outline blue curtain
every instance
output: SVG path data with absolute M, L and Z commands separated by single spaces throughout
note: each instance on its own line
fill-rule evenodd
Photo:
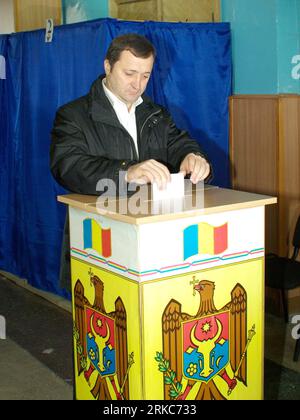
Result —
M 106 50 L 112 38 L 122 33 L 135 32 L 145 35 L 152 41 L 157 50 L 157 59 L 147 92 L 155 101 L 167 107 L 179 127 L 188 130 L 193 137 L 197 139 L 213 164 L 215 177 L 213 183 L 225 187 L 229 186 L 228 135 L 228 97 L 231 93 L 231 56 L 229 23 L 209 24 L 116 21 L 112 19 L 101 19 L 94 21 L 57 27 L 54 32 L 53 43 L 45 43 L 45 34 L 43 30 L 0 36 L 0 54 L 6 58 L 6 80 L 0 80 L 0 139 L 1 143 L 0 180 L 1 191 L 0 230 L 0 269 L 11 272 L 28 280 L 31 285 L 64 296 L 68 295 L 58 287 L 58 278 L 62 232 L 65 216 L 65 208 L 56 202 L 56 196 L 65 192 L 53 179 L 49 170 L 49 159 L 50 133 L 56 111 L 59 106 L 88 92 L 90 85 L 103 71 L 103 62 Z
M 0 42 L 1 69 L 0 82 L 0 157 L 0 192 L 1 196 L 0 215 L 0 268 L 2 268 L 2 261 L 7 263 L 4 265 L 10 268 L 14 271 L 18 270 L 13 254 L 17 240 L 17 231 L 14 227 L 16 206 L 15 206 L 13 184 L 14 162 L 15 147 L 12 135 L 12 128 L 9 123 L 9 113 L 12 108 L 12 99 L 9 94 L 9 86 L 10 82 L 9 67 L 7 64 L 8 36 L 0 35 Z

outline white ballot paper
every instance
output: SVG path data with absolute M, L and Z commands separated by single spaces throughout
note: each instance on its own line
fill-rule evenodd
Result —
M 152 187 L 152 200 L 155 201 L 161 201 L 175 199 L 183 198 L 184 196 L 184 176 L 181 172 L 176 174 L 171 174 L 171 182 L 168 183 L 166 189 L 162 190 L 158 190 L 157 184 L 153 184 Z

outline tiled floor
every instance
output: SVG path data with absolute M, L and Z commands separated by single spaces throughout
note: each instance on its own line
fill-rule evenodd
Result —
M 0 359 L 0 370 L 1 374 L 0 385 L 0 400 L 73 400 L 73 390 L 71 385 L 66 381 L 61 378 L 51 369 L 22 347 L 10 339 L 0 340 L 0 352 L 2 356 Z
M 265 314 L 265 355 L 269 360 L 281 365 L 300 374 L 300 359 L 296 362 L 293 361 L 294 352 L 296 343 L 294 338 L 292 336 L 292 330 L 295 326 L 291 321 L 294 315 L 290 315 L 290 320 L 289 324 L 286 324 L 283 319 L 270 314 Z
M 266 313 L 265 320 L 265 399 L 276 400 L 300 400 L 300 358 L 296 363 L 293 360 L 295 345 L 295 341 L 292 336 L 292 329 L 294 326 L 292 323 L 286 324 L 283 319 Z
M 73 399 L 73 365 L 71 356 L 72 352 L 72 321 L 71 314 L 42 298 L 7 280 L 0 277 L 0 314 L 6 319 L 6 340 L 0 340 L 0 400 L 7 399 L 11 400 L 18 399 L 24 400 L 31 399 Z
M 69 312 L 9 281 L 0 277 L 0 314 L 6 318 L 7 340 L 0 340 L 0 400 L 15 400 L 19 399 L 28 400 L 43 400 L 73 399 L 73 374 L 72 349 L 72 318 Z M 300 360 L 296 363 L 291 360 L 295 343 L 290 334 L 291 325 L 287 327 L 282 320 L 267 314 L 265 332 L 265 400 L 300 400 Z

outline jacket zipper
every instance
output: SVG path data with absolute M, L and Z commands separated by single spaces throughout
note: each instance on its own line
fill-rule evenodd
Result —
M 139 161 L 139 157 L 136 152 L 134 143 L 132 137 L 129 135 L 130 144 L 131 148 L 131 159 L 133 159 Z M 158 114 L 162 111 L 161 110 L 157 110 L 148 116 L 144 122 L 140 130 L 140 142 L 142 137 L 142 132 L 145 126 L 149 119 Z M 127 130 L 124 129 L 124 127 L 122 127 L 127 134 L 128 134 Z
M 131 152 L 131 159 L 134 160 L 138 161 L 139 159 L 138 155 L 137 154 L 133 139 L 132 138 L 129 133 L 129 136 L 130 146 Z M 125 131 L 128 133 L 126 129 Z
M 131 156 L 131 160 L 135 160 L 138 161 L 138 157 L 136 151 L 135 152 L 135 147 L 134 142 L 131 136 L 125 128 L 120 124 L 120 126 L 119 127 L 127 134 L 130 146 Z
M 147 117 L 142 126 L 140 130 L 140 135 L 138 141 L 138 148 L 140 144 L 140 143 L 142 140 L 142 132 L 146 124 L 149 120 L 151 118 L 155 115 L 159 114 L 161 111 L 162 110 L 158 110 L 154 112 Z
M 134 160 L 139 161 L 139 157 L 136 152 L 134 142 L 132 138 L 125 128 L 120 124 L 121 125 L 119 125 L 128 136 L 130 145 L 131 155 L 131 159 Z M 142 132 L 145 126 L 149 119 L 158 114 L 162 111 L 161 110 L 157 110 L 148 116 L 144 122 L 140 130 L 140 139 L 141 141 L 142 133 Z
M 140 139 L 142 136 L 142 132 L 144 128 L 146 123 L 147 123 L 149 119 L 153 117 L 153 116 L 158 114 L 162 111 L 160 110 L 158 110 L 154 112 L 147 117 L 142 126 L 140 132 Z

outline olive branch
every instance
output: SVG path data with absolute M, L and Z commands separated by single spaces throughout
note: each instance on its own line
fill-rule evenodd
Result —
M 171 398 L 176 399 L 181 393 L 182 388 L 182 384 L 181 383 L 176 381 L 176 372 L 171 369 L 170 368 L 170 364 L 169 360 L 168 360 L 163 357 L 163 353 L 157 351 L 155 359 L 159 364 L 158 366 L 160 373 L 161 371 L 164 375 L 164 382 L 166 385 L 170 385 L 170 387 L 169 394 Z
M 73 328 L 73 335 L 75 342 L 76 340 L 76 345 L 77 353 L 79 354 L 80 358 L 80 364 L 83 369 L 86 369 L 87 365 L 87 359 L 84 355 L 83 352 L 83 348 L 82 344 L 80 340 L 80 336 L 79 331 L 74 321 Z

